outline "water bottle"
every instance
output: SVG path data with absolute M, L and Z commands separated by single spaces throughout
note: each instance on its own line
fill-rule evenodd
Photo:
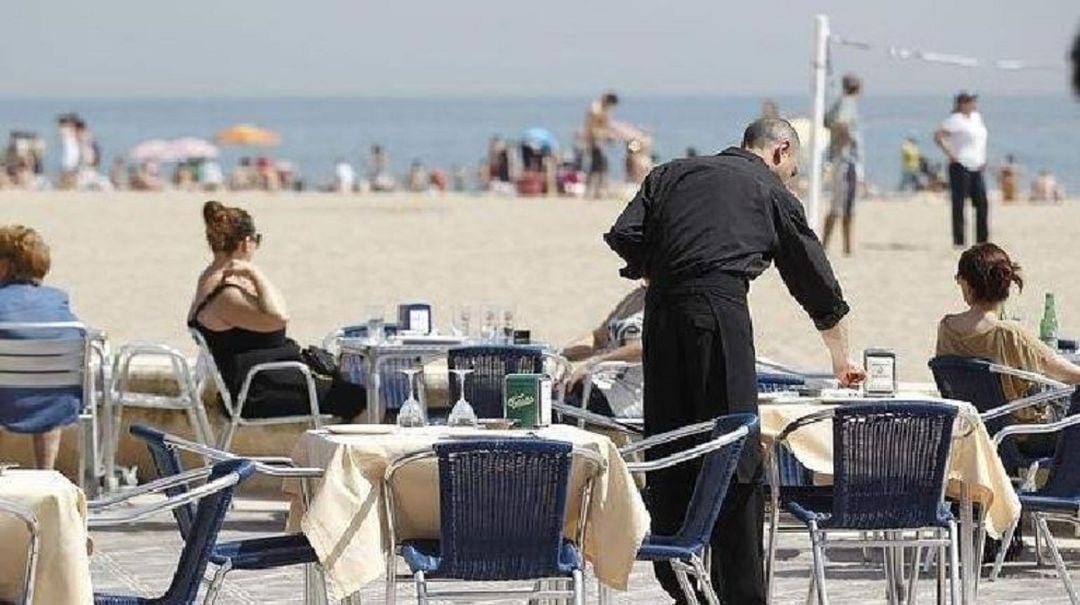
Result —
M 1053 349 L 1057 350 L 1058 330 L 1058 321 L 1056 315 L 1056 308 L 1054 294 L 1048 291 L 1045 296 L 1044 310 L 1040 325 L 1040 339 Z

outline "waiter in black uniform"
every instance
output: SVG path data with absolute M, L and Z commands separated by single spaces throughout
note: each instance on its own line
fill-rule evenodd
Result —
M 775 262 L 788 289 L 812 319 L 831 354 L 833 371 L 843 385 L 857 384 L 865 377 L 863 371 L 849 360 L 844 316 L 850 311 L 817 237 L 808 225 L 801 203 L 784 185 L 797 175 L 798 135 L 786 120 L 764 117 L 747 126 L 741 148 L 730 148 L 717 155 L 674 160 L 654 169 L 604 239 L 627 263 L 620 273 L 626 278 L 648 280 L 644 333 L 644 409 L 646 434 L 656 434 L 730 413 L 758 412 L 753 332 L 747 303 L 748 283 Z M 761 448 L 747 446 L 712 536 L 712 581 L 724 603 L 734 605 L 765 603 L 762 557 L 763 502 Z M 687 464 L 649 474 L 647 498 L 654 533 L 671 535 L 681 526 L 699 466 Z M 656 577 L 678 604 L 686 602 L 669 564 L 656 563 Z M 656 448 L 650 454 L 655 459 L 687 446 L 678 442 L 670 448 Z

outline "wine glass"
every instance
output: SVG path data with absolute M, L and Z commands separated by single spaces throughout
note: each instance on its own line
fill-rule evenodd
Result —
M 452 408 L 447 420 L 447 426 L 470 427 L 474 427 L 478 425 L 478 419 L 473 408 L 466 399 L 465 394 L 465 380 L 468 374 L 472 373 L 475 370 L 469 369 L 464 369 L 454 368 L 449 370 L 457 375 L 459 383 L 459 398 Z
M 397 425 L 401 427 L 421 427 L 426 425 L 427 421 L 425 411 L 415 396 L 414 384 L 416 375 L 422 372 L 422 368 L 409 368 L 398 371 L 407 376 L 409 388 L 407 397 L 399 410 L 397 417 Z
M 383 343 L 385 336 L 385 323 L 382 306 L 373 306 L 367 307 L 367 336 L 370 342 L 377 345 Z
M 466 338 L 470 335 L 471 314 L 471 310 L 469 306 L 457 306 L 452 317 L 454 336 Z
M 487 306 L 483 310 L 481 329 L 481 339 L 484 343 L 489 344 L 495 343 L 497 338 L 499 313 L 495 307 Z
M 514 319 L 515 315 L 513 307 L 505 307 L 502 312 L 502 324 L 503 344 L 514 344 Z

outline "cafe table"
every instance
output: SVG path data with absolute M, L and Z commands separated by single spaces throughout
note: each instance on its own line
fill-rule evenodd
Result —
M 394 460 L 406 454 L 429 449 L 439 440 L 482 436 L 494 438 L 535 437 L 565 441 L 597 453 L 606 463 L 606 469 L 595 481 L 588 511 L 581 512 L 579 498 L 569 498 L 566 535 L 572 537 L 581 513 L 588 516 L 583 552 L 597 578 L 607 586 L 624 591 L 639 548 L 651 521 L 637 487 L 614 443 L 608 437 L 567 425 L 554 425 L 527 431 L 437 426 L 402 428 L 392 425 L 336 425 L 304 433 L 291 455 L 299 466 L 324 468 L 324 476 L 311 487 L 309 503 L 304 507 L 298 485 L 286 482 L 285 491 L 293 496 L 289 519 L 290 531 L 302 531 L 311 543 L 323 567 L 330 593 L 342 599 L 382 576 L 396 559 L 386 534 L 382 486 L 385 469 Z M 400 539 L 439 538 L 438 488 L 435 461 L 428 461 L 395 479 L 397 535 Z M 571 479 L 571 494 L 580 493 L 584 480 L 583 468 L 575 463 Z
M 998 456 L 996 447 L 974 407 L 965 402 L 944 399 L 919 393 L 899 393 L 893 397 L 865 397 L 852 394 L 837 393 L 818 397 L 804 397 L 786 393 L 765 395 L 759 399 L 762 440 L 767 447 L 789 423 L 808 415 L 846 404 L 876 402 L 934 402 L 955 405 L 960 409 L 949 459 L 947 494 L 960 502 L 960 547 L 963 564 L 963 603 L 975 603 L 978 570 L 975 562 L 973 538 L 977 524 L 973 511 L 975 502 L 980 505 L 982 523 L 989 537 L 998 538 L 1020 516 L 1021 508 L 1015 489 Z M 799 461 L 820 478 L 826 478 L 833 473 L 832 424 L 826 421 L 800 428 L 788 438 L 788 446 Z
M 44 605 L 93 604 L 93 598 L 88 549 L 88 536 L 86 526 L 87 507 L 83 491 L 56 471 L 9 469 L 0 474 L 0 499 L 15 503 L 33 512 L 38 521 L 40 544 L 34 588 L 34 603 Z M 0 601 L 15 601 L 21 594 L 27 546 L 30 538 L 23 524 L 7 516 L 0 516 Z

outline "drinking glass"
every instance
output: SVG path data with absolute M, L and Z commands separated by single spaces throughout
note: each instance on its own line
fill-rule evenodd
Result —
M 503 344 L 514 344 L 514 319 L 515 315 L 513 307 L 505 307 L 502 312 L 502 340 Z
M 454 336 L 466 338 L 470 335 L 471 314 L 471 310 L 469 306 L 456 306 L 452 318 Z
M 406 399 L 399 410 L 397 418 L 397 425 L 401 427 L 421 427 L 426 425 L 427 421 L 425 412 L 419 401 L 416 399 L 414 387 L 416 375 L 422 372 L 422 368 L 399 369 L 401 373 L 406 375 L 408 380 L 408 395 Z
M 472 373 L 473 369 L 451 369 L 449 370 L 457 375 L 459 383 L 459 398 L 452 408 L 447 420 L 447 426 L 470 427 L 474 427 L 478 425 L 478 419 L 473 408 L 466 399 L 465 394 L 465 380 L 468 374 Z
M 496 307 L 486 306 L 483 310 L 481 329 L 481 339 L 484 343 L 491 344 L 497 341 L 499 317 L 499 311 Z
M 381 344 L 385 339 L 384 321 L 383 308 L 380 306 L 369 306 L 366 311 L 368 332 L 367 333 L 368 339 L 374 344 Z

